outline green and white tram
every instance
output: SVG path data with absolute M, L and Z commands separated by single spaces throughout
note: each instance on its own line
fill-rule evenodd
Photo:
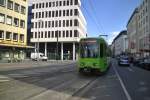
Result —
M 80 40 L 79 47 L 79 56 L 78 65 L 78 69 L 80 73 L 85 72 L 94 72 L 98 73 L 97 72 L 101 73 L 106 72 L 108 68 L 110 63 L 108 58 L 107 55 L 108 47 L 106 41 L 102 38 L 98 37 L 100 38 L 84 38 Z

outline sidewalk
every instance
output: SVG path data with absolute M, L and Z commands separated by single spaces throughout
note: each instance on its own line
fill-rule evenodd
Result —
M 7 70 L 17 69 L 21 69 L 35 67 L 37 67 L 50 66 L 55 65 L 63 65 L 68 64 L 75 63 L 75 61 L 63 61 L 59 60 L 59 61 L 54 60 L 44 61 L 38 61 L 24 60 L 23 62 L 13 63 L 0 63 L 0 71 Z

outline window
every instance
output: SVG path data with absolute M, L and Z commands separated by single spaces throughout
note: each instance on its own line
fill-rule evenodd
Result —
M 23 20 L 20 21 L 20 26 L 21 28 L 25 28 L 25 21 Z
M 66 1 L 63 1 L 63 6 L 66 6 Z
M 56 12 L 56 17 L 58 17 L 58 9 Z
M 56 1 L 56 8 L 58 5 L 58 1 Z
M 36 12 L 36 18 L 38 18 L 38 12 Z
M 42 5 L 42 8 L 44 8 L 44 2 Z
M 63 27 L 65 27 L 65 20 L 63 20 Z
M 69 10 L 67 10 L 67 16 L 69 16 Z
M 78 14 L 78 9 L 74 9 L 74 15 L 77 16 Z
M 44 18 L 44 12 L 42 12 L 42 18 Z
M 52 2 L 52 6 L 55 7 L 55 2 Z
M 24 34 L 20 34 L 20 41 L 23 42 L 24 42 Z
M 76 5 L 78 5 L 78 0 L 75 0 L 74 3 Z
M 43 32 L 41 32 L 41 38 L 43 38 Z
M 72 8 L 70 11 L 70 16 L 74 15 L 73 14 Z
M 32 9 L 35 9 L 35 4 L 33 4 L 32 7 Z
M 46 10 L 46 15 L 45 15 L 47 19 L 48 15 L 48 12 Z
M 76 18 L 74 21 L 74 26 L 79 26 L 78 20 Z
M 49 7 L 51 7 L 51 2 L 49 2 Z
M 17 12 L 21 11 L 20 10 L 20 5 L 16 3 L 15 4 L 14 10 Z
M 45 21 L 45 28 L 47 28 L 47 21 Z
M 104 49 L 103 51 L 104 47 L 102 43 L 100 45 L 100 57 L 102 58 L 104 53 Z
M 70 20 L 70 26 L 72 26 L 72 20 Z
M 63 37 L 65 37 L 65 31 L 63 31 Z
M 12 35 L 11 32 L 6 32 L 6 40 L 11 40 Z
M 52 17 L 54 17 L 55 12 L 53 10 L 52 13 Z
M 66 31 L 66 37 L 69 37 L 69 33 L 70 32 Z
M 55 27 L 58 27 L 58 21 L 55 21 Z
M 4 31 L 0 30 L 0 39 L 4 39 Z
M 69 25 L 69 20 L 67 20 L 66 23 L 66 27 L 70 26 Z
M 67 0 L 67 6 L 69 6 L 69 0 Z
M 50 29 L 51 25 L 51 21 L 48 22 L 48 26 Z
M 12 17 L 11 16 L 7 16 L 7 18 L 6 22 L 8 25 L 12 25 Z
M 47 31 L 45 31 L 45 38 L 47 38 Z
M 18 41 L 18 34 L 16 33 L 13 34 L 13 39 L 14 41 Z
M 48 38 L 50 38 L 50 31 L 48 31 Z
M 31 18 L 34 19 L 34 14 L 33 12 Z
M 26 13 L 26 8 L 23 6 L 21 6 L 21 13 L 24 14 Z
M 38 4 L 36 4 L 36 8 L 38 8 Z
M 59 1 L 59 6 L 62 6 L 62 1 Z
M 41 8 L 41 3 L 39 3 L 39 8 Z
M 70 30 L 70 37 L 72 37 L 72 30 Z
M 55 37 L 58 37 L 58 31 L 55 31 Z
M 0 13 L 0 23 L 5 23 L 5 15 Z
M 61 31 L 59 31 L 59 37 L 61 37 Z
M 39 12 L 39 18 L 41 18 L 41 12 Z
M 35 38 L 37 38 L 37 32 L 35 32 Z
M 54 31 L 52 31 L 52 39 L 54 36 Z
M 18 28 L 19 24 L 19 19 L 18 18 L 14 18 L 14 26 L 17 26 Z
M 59 17 L 61 17 L 61 10 L 59 10 Z
M 49 17 L 51 17 L 51 11 L 49 11 Z
M 78 37 L 78 31 L 76 30 L 74 30 L 74 37 Z
M 52 21 L 52 27 L 54 27 L 54 21 Z
M 9 0 L 8 0 L 7 4 L 7 8 L 12 10 L 13 8 L 13 2 Z
M 59 20 L 59 27 L 61 27 L 61 20 Z
M 63 16 L 65 16 L 65 10 L 63 10 Z
M 6 0 L 0 0 L 0 6 L 5 6 L 6 2 Z
M 70 0 L 70 5 L 73 5 L 73 0 Z
M 48 6 L 48 1 L 46 4 L 46 9 Z

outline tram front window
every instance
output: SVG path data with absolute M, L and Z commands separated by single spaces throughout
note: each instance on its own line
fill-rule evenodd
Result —
M 80 51 L 81 49 L 80 54 L 81 58 L 97 58 L 98 56 L 98 44 L 95 42 L 89 42 L 85 41 L 87 42 L 81 42 L 81 46 Z

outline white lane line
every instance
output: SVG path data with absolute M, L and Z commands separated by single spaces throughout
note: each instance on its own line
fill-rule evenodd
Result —
M 7 82 L 11 80 L 2 79 L 4 80 L 0 80 L 0 82 Z
M 119 75 L 119 74 L 115 67 L 113 65 L 113 68 L 119 80 L 125 94 L 127 98 L 127 100 L 132 100 L 131 97 L 128 92 L 120 76 Z
M 134 72 L 133 69 L 129 68 L 128 69 L 130 72 Z

